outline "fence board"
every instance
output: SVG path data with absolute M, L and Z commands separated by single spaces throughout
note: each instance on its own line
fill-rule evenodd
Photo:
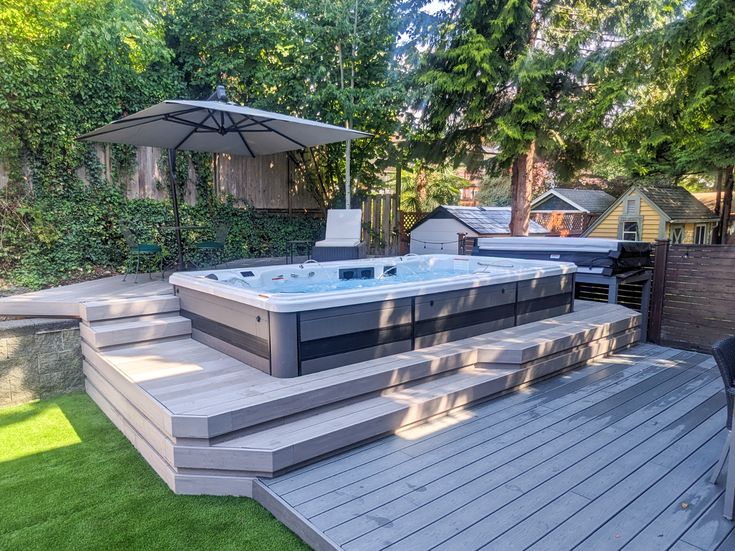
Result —
M 665 283 L 661 291 L 662 307 L 660 311 L 660 342 L 709 352 L 713 343 L 726 335 L 735 334 L 735 245 L 671 245 L 667 255 L 661 255 L 665 260 Z M 662 266 L 656 266 L 657 272 Z

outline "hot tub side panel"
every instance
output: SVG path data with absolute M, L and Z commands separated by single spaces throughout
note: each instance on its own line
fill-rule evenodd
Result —
M 423 295 L 415 297 L 415 349 L 436 345 L 514 326 L 515 320 L 516 282 Z
M 518 325 L 524 324 L 573 312 L 574 288 L 574 274 L 566 274 L 565 275 L 545 277 L 518 281 L 516 323 Z
M 412 350 L 413 326 L 411 297 L 402 299 L 390 300 L 301 312 L 299 316 L 299 346 L 300 374 L 306 374 Z
M 180 300 L 181 315 L 190 319 L 192 323 L 192 338 L 264 372 L 271 374 L 271 363 L 270 320 L 268 311 L 222 298 L 214 295 L 176 286 L 175 291 Z

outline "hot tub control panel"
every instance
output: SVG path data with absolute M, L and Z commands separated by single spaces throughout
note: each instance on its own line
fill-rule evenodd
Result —
M 365 279 L 374 279 L 375 275 L 375 268 L 371 266 L 369 267 L 339 268 L 339 280 Z

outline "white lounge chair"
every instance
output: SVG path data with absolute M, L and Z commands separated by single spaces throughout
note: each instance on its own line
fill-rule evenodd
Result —
M 312 254 L 313 259 L 319 261 L 358 259 L 363 256 L 364 247 L 361 241 L 362 226 L 361 222 L 362 214 L 361 209 L 329 209 L 327 215 L 327 222 L 325 239 L 315 243 Z

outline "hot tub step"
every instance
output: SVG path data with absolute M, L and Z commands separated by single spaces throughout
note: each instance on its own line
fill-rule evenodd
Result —
M 177 468 L 201 468 L 255 472 L 269 476 L 274 473 L 377 436 L 385 434 L 466 405 L 470 403 L 524 383 L 530 375 L 527 369 L 517 368 L 488 369 L 476 368 L 465 368 L 446 376 L 407 388 L 349 404 L 243 436 L 227 439 L 209 447 L 176 446 L 174 450 L 174 463 Z
M 134 321 L 122 321 L 118 323 L 111 323 L 90 327 L 84 323 L 80 324 L 80 332 L 83 340 L 96 349 L 120 345 L 126 345 L 168 338 L 189 336 L 191 332 L 191 320 L 174 314 L 162 317 L 150 316 Z
M 80 312 L 82 319 L 88 323 L 128 317 L 178 312 L 179 308 L 179 298 L 170 294 L 103 301 L 92 301 L 80 304 Z

